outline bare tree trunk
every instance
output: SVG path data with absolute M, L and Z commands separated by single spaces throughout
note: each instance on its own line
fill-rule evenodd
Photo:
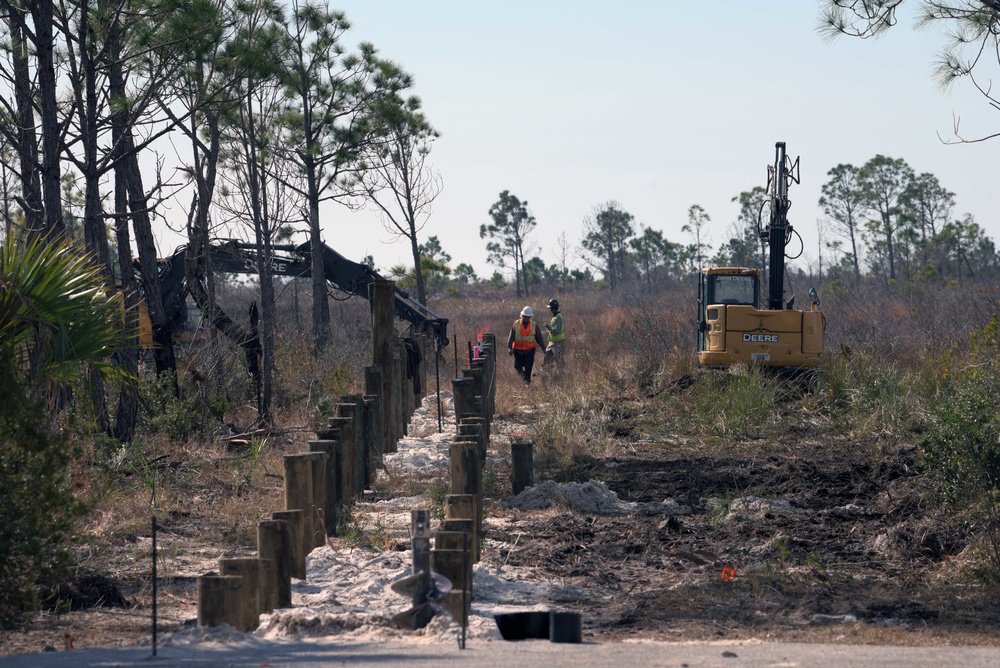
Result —
M 420 304 L 426 306 L 425 282 L 422 270 L 420 253 L 415 229 L 411 222 L 411 234 L 409 237 L 411 244 L 411 249 L 414 265 L 414 275 L 416 283 L 417 293 L 417 297 Z
M 20 204 L 25 216 L 25 227 L 29 234 L 41 234 L 45 228 L 45 220 L 41 197 L 41 188 L 37 163 L 37 138 L 36 134 L 30 69 L 27 57 L 27 43 L 20 23 L 9 20 L 10 33 L 16 40 L 12 50 L 18 128 L 17 133 L 17 146 L 21 183 L 21 195 Z
M 34 24 L 42 134 L 42 158 L 41 181 L 46 229 L 50 234 L 61 235 L 65 232 L 61 203 L 60 161 L 61 137 L 57 101 L 57 85 L 54 58 L 55 51 L 54 38 L 54 9 L 52 0 L 38 0 L 29 4 Z
M 185 272 L 188 289 L 205 318 L 211 325 L 210 333 L 212 354 L 210 377 L 216 390 L 222 387 L 222 367 L 217 336 L 217 331 L 222 333 L 239 345 L 248 335 L 217 306 L 215 295 L 215 286 L 210 257 L 210 221 L 209 210 L 215 187 L 220 146 L 220 134 L 217 114 L 211 109 L 204 109 L 204 122 L 208 135 L 208 146 L 201 143 L 193 115 L 189 134 L 192 140 L 194 169 L 197 192 L 192 208 L 188 230 L 189 243 L 185 261 Z
M 122 383 L 115 417 L 114 436 L 122 443 L 132 442 L 137 423 L 138 393 L 137 383 L 138 373 L 138 319 L 139 303 L 137 287 L 133 272 L 128 225 L 126 188 L 119 170 L 116 170 L 115 189 L 115 205 L 116 217 L 115 221 L 118 261 L 121 274 L 123 299 L 125 308 L 125 324 L 127 331 L 133 333 L 117 352 L 116 359 L 119 366 L 125 373 Z
M 317 179 L 312 161 L 307 159 L 308 210 L 310 231 L 311 273 L 313 297 L 313 325 L 312 329 L 317 352 L 322 351 L 329 342 L 330 330 L 330 314 L 322 249 L 322 236 L 319 219 L 319 197 Z

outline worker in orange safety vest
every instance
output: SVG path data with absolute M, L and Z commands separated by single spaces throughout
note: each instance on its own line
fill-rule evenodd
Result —
M 507 343 L 509 355 L 514 356 L 514 368 L 519 373 L 526 384 L 530 384 L 536 346 L 544 350 L 545 345 L 541 330 L 533 319 L 533 310 L 531 306 L 525 306 L 520 313 L 521 317 L 513 323 Z

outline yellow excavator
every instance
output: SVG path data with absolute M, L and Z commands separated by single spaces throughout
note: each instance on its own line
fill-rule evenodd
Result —
M 769 224 L 759 227 L 759 236 L 769 247 L 767 308 L 761 308 L 760 299 L 761 272 L 758 268 L 736 267 L 702 268 L 699 275 L 698 320 L 698 361 L 703 367 L 724 368 L 737 364 L 759 365 L 793 371 L 817 366 L 824 350 L 824 315 L 818 310 L 819 299 L 814 287 L 809 290 L 811 302 L 809 310 L 793 309 L 794 294 L 787 304 L 784 300 L 784 278 L 786 247 L 794 232 L 786 217 L 790 203 L 788 192 L 790 184 L 799 182 L 799 158 L 792 163 L 786 155 L 784 142 L 777 142 L 775 164 L 768 167 Z

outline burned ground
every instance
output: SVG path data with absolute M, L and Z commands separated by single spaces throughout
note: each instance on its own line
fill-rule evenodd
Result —
M 585 635 L 595 640 L 651 638 L 669 640 L 760 638 L 779 640 L 920 644 L 935 643 L 1000 644 L 1000 612 L 995 589 L 972 577 L 967 569 L 971 529 L 934 502 L 915 446 L 896 439 L 865 445 L 817 425 L 787 432 L 778 440 L 729 447 L 700 440 L 657 442 L 641 424 L 641 411 L 615 411 L 614 455 L 604 458 L 582 457 L 564 469 L 539 473 L 541 479 L 600 482 L 632 510 L 600 515 L 560 506 L 534 511 L 511 508 L 502 437 L 493 444 L 492 473 L 499 487 L 487 502 L 488 525 L 504 529 L 486 534 L 485 567 L 518 566 L 534 568 L 539 578 L 577 586 L 565 589 L 587 593 L 548 601 L 550 605 L 583 613 Z M 149 636 L 150 588 L 148 564 L 135 558 L 148 550 L 148 535 L 129 530 L 82 561 L 96 579 L 75 581 L 78 594 L 61 597 L 92 608 L 39 615 L 24 631 L 0 633 L 0 655 L 60 647 L 67 632 L 88 646 L 131 645 Z M 217 513 L 221 490 L 231 480 L 190 479 L 176 491 L 175 508 L 161 519 L 171 552 L 159 596 L 160 633 L 190 627 L 196 615 L 194 575 L 211 570 L 218 554 L 204 549 L 206 542 L 226 541 L 234 554 L 253 550 L 251 535 Z M 279 477 L 266 473 L 251 505 L 263 507 L 281 497 Z M 525 430 L 524 417 L 503 416 L 494 433 Z M 394 549 L 406 549 L 407 541 L 401 536 Z M 172 480 L 184 480 L 182 465 Z
M 974 583 L 953 562 L 967 546 L 964 526 L 932 509 L 915 448 L 908 445 L 882 446 L 875 458 L 870 448 L 850 447 L 843 437 L 787 443 L 781 455 L 723 458 L 692 454 L 665 455 L 666 445 L 649 443 L 612 459 L 580 462 L 578 473 L 602 482 L 624 501 L 645 503 L 673 499 L 675 512 L 590 517 L 564 512 L 537 522 L 525 516 L 516 520 L 517 531 L 535 538 L 508 556 L 508 563 L 538 567 L 551 577 L 576 579 L 606 588 L 612 595 L 601 603 L 579 601 L 595 636 L 672 638 L 763 637 L 803 640 L 841 637 L 900 642 L 997 642 L 1000 616 L 993 589 Z

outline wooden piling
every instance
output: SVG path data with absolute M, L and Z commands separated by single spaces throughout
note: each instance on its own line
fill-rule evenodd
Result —
M 272 519 L 285 522 L 288 529 L 290 552 L 290 576 L 296 578 L 305 580 L 306 576 L 306 563 L 305 559 L 308 552 L 305 547 L 302 533 L 303 513 L 301 509 L 272 512 Z
M 197 618 L 198 626 L 216 627 L 226 624 L 238 629 L 243 626 L 242 596 L 242 577 L 230 575 L 202 575 L 197 580 L 198 611 Z
M 480 537 L 479 508 L 481 501 L 481 496 L 474 494 L 450 494 L 445 496 L 444 513 L 445 521 L 458 520 L 466 520 L 470 522 L 470 540 L 472 561 L 477 563 L 480 559 Z
M 462 549 L 436 549 L 431 549 L 431 570 L 448 578 L 454 589 L 459 589 L 468 592 L 472 592 L 472 562 L 471 555 L 466 555 Z M 465 564 L 465 572 L 463 578 L 463 564 Z
M 533 442 L 516 442 L 511 444 L 511 478 L 512 492 L 515 496 L 528 487 L 533 486 Z
M 485 418 L 472 416 L 464 416 L 460 422 L 458 428 L 458 436 L 471 436 L 477 439 L 480 462 L 480 466 L 485 466 L 486 459 L 488 452 L 488 445 L 487 422 Z
M 312 547 L 321 547 L 326 545 L 326 509 L 327 499 L 326 481 L 327 455 L 322 450 L 311 451 L 302 454 L 302 458 L 309 462 L 312 475 L 313 508 L 312 523 Z
M 344 395 L 337 407 L 338 415 L 351 421 L 353 438 L 349 443 L 344 435 L 341 440 L 343 445 L 345 458 L 350 460 L 351 465 L 352 485 L 354 493 L 354 498 L 360 497 L 366 486 L 364 443 L 365 439 L 364 430 L 364 402 L 361 395 Z M 347 473 L 347 467 L 345 467 L 345 476 Z
M 479 463 L 478 444 L 476 440 L 463 440 L 471 437 L 457 437 L 449 446 L 451 494 L 467 494 L 474 495 L 477 500 L 475 507 L 475 530 L 476 536 L 481 535 L 483 522 L 481 497 L 482 479 L 482 468 Z
M 423 334 L 417 334 L 413 337 L 416 343 L 416 348 L 419 354 L 419 359 L 416 364 L 415 374 L 413 379 L 414 393 L 414 409 L 416 410 L 421 406 L 423 398 L 426 394 L 427 343 L 427 337 Z
M 408 426 L 411 418 L 412 394 L 412 385 L 407 373 L 407 354 L 405 344 L 401 338 L 397 338 L 396 345 L 396 357 L 394 361 L 397 369 L 397 385 L 398 389 L 397 412 L 399 416 L 399 422 L 400 430 L 396 438 L 402 438 L 408 434 Z
M 390 429 L 389 418 L 386 411 L 387 399 L 385 392 L 387 388 L 383 367 L 379 365 L 373 365 L 365 368 L 365 389 L 366 399 L 370 396 L 376 396 L 378 400 L 378 425 L 377 434 L 373 434 L 375 451 L 373 455 L 377 468 L 384 468 L 383 457 L 389 450 Z
M 490 431 L 489 426 L 490 421 L 486 407 L 489 403 L 489 392 L 485 364 L 485 360 L 481 359 L 475 361 L 473 366 L 462 370 L 463 377 L 473 379 L 474 383 L 475 415 L 484 419 L 484 423 L 486 428 L 484 435 L 487 441 L 489 440 Z
M 374 281 L 369 288 L 369 299 L 372 316 L 372 364 L 381 370 L 379 395 L 382 402 L 384 423 L 386 427 L 383 439 L 385 453 L 395 452 L 396 428 L 392 409 L 394 392 L 393 375 L 391 368 L 393 363 L 395 335 L 394 318 L 395 283 L 391 281 Z
M 481 490 L 481 474 L 478 455 L 478 444 L 476 440 L 462 440 L 470 437 L 458 437 L 449 446 L 450 472 L 450 494 L 479 494 Z
M 469 416 L 480 416 L 475 397 L 475 380 L 471 378 L 452 378 L 454 408 L 456 425 L 456 433 L 463 418 Z
M 273 573 L 274 579 L 272 586 L 274 593 L 273 601 L 269 601 L 273 609 L 291 607 L 292 547 L 293 541 L 291 536 L 289 524 L 285 521 L 273 520 L 265 520 L 258 523 L 258 554 L 262 561 L 267 560 L 273 562 Z M 265 568 L 265 573 L 270 569 Z
M 312 470 L 313 466 L 312 462 L 313 456 L 310 452 L 283 455 L 285 473 L 284 486 L 284 500 L 285 510 L 302 510 L 299 539 L 302 543 L 303 558 L 310 553 L 314 545 L 313 530 L 315 511 L 314 495 L 312 487 L 313 475 Z
M 364 433 L 366 460 L 366 487 L 375 481 L 376 470 L 380 469 L 384 470 L 385 466 L 382 454 L 382 443 L 381 398 L 375 394 L 365 394 L 364 399 Z
M 261 614 L 272 612 L 277 606 L 277 577 L 276 564 L 274 559 L 266 558 L 258 558 L 260 575 L 259 584 L 258 600 Z
M 239 629 L 245 632 L 253 631 L 258 627 L 261 610 L 260 601 L 260 583 L 261 577 L 260 560 L 255 558 L 220 558 L 219 563 L 219 569 L 220 575 L 229 575 L 241 577 L 242 596 L 241 601 L 242 620 Z
M 349 445 L 355 443 L 355 425 L 351 418 L 338 416 L 329 419 L 327 424 L 337 429 L 338 435 L 337 441 L 339 445 L 339 465 L 337 469 L 338 504 L 340 508 L 345 508 L 353 504 L 356 497 L 361 493 L 355 489 L 354 480 L 354 464 L 353 455 L 354 451 Z M 339 413 L 339 403 L 337 409 Z
M 337 532 L 337 526 L 339 514 L 340 493 L 338 489 L 338 471 L 340 463 L 339 443 L 335 440 L 314 440 L 308 442 L 309 452 L 321 452 L 325 454 L 324 465 L 324 496 L 323 500 L 324 520 L 323 527 L 327 536 L 335 536 Z

